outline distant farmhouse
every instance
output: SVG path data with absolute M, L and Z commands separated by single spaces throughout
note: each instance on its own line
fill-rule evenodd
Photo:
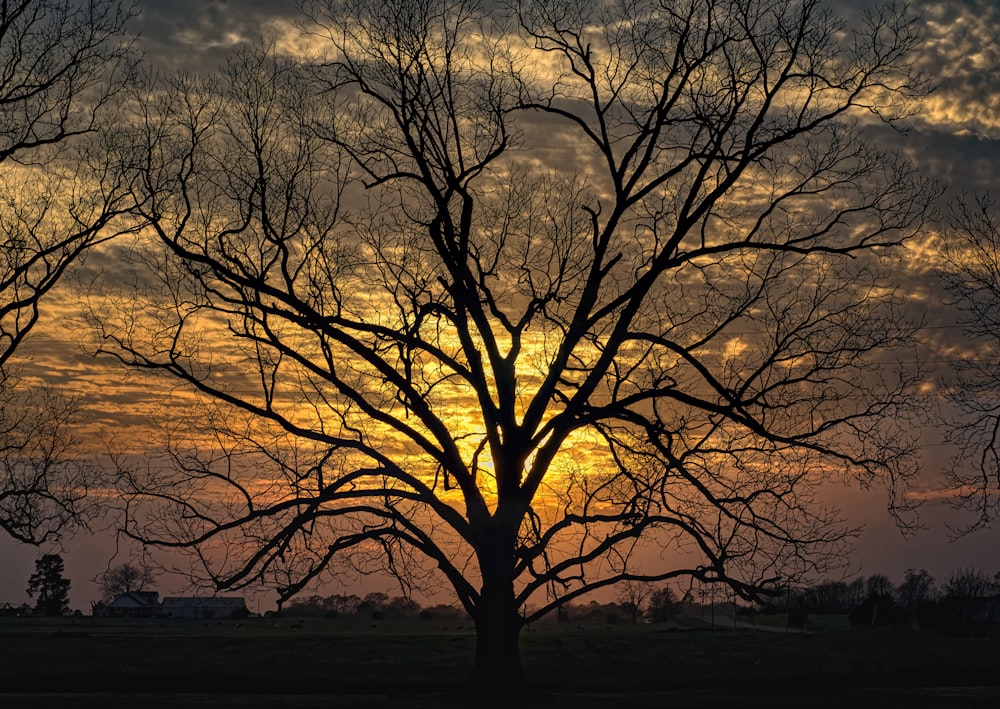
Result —
M 93 612 L 94 617 L 119 618 L 166 618 L 216 620 L 243 618 L 250 614 L 242 597 L 164 597 L 161 602 L 157 592 L 149 591 L 137 591 L 118 595 L 111 603 L 94 603 Z
M 161 617 L 163 614 L 157 591 L 138 591 L 121 594 L 108 604 L 98 603 L 93 606 L 93 615 L 99 617 L 117 617 L 140 618 Z

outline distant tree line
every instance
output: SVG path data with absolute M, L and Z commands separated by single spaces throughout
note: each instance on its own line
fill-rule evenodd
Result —
M 445 604 L 422 606 L 410 597 L 392 596 L 382 592 L 372 592 L 362 596 L 355 594 L 312 595 L 296 599 L 280 610 L 280 615 L 295 618 L 325 618 L 358 617 L 376 620 L 406 618 L 428 620 L 470 620 L 464 609 Z M 550 615 L 553 620 L 583 623 L 652 622 L 664 622 L 676 618 L 681 607 L 672 588 L 665 586 L 656 587 L 650 584 L 626 584 L 616 601 L 601 603 L 595 600 L 584 604 L 563 604 Z
M 916 625 L 922 628 L 953 635 L 974 636 L 991 635 L 1000 623 L 1000 572 L 991 575 L 974 567 L 954 570 L 942 586 L 924 569 L 907 569 L 901 582 L 896 586 L 887 576 L 880 574 L 843 581 L 826 580 L 796 592 L 790 593 L 785 605 L 791 625 L 803 625 L 809 614 L 826 615 L 846 615 L 853 625 L 861 627 Z M 764 607 L 764 611 L 776 609 Z
M 799 590 L 790 589 L 783 599 L 775 599 L 772 603 L 732 609 L 739 616 L 785 613 L 789 626 L 805 626 L 810 615 L 843 615 L 857 627 L 913 626 L 945 634 L 975 637 L 991 636 L 1000 629 L 1000 572 L 991 575 L 975 567 L 954 570 L 941 585 L 924 569 L 907 569 L 899 585 L 882 573 L 850 580 L 825 580 Z M 591 623 L 645 622 L 656 623 L 675 621 L 684 609 L 701 609 L 718 603 L 698 603 L 692 590 L 679 599 L 672 586 L 630 581 L 619 584 L 616 600 L 602 603 L 595 600 L 585 604 L 562 603 L 548 617 L 562 622 Z M 425 607 L 409 597 L 372 591 L 363 596 L 355 594 L 310 595 L 295 599 L 278 611 L 282 616 L 302 618 L 358 617 L 372 619 L 471 620 L 465 610 L 443 603 Z M 28 594 L 36 601 L 33 607 L 4 604 L 2 614 L 68 615 L 70 581 L 65 578 L 62 556 L 47 553 L 36 560 L 35 569 L 28 582 Z M 145 565 L 128 563 L 109 569 L 96 577 L 105 599 L 146 587 L 156 575 Z
M 425 620 L 438 619 L 461 618 L 465 616 L 464 611 L 446 604 L 424 607 L 411 598 L 403 596 L 391 596 L 382 592 L 372 592 L 362 596 L 354 594 L 313 595 L 296 599 L 281 609 L 280 614 L 287 617 L 314 618 L 363 617 L 375 620 L 385 619 L 420 618 Z

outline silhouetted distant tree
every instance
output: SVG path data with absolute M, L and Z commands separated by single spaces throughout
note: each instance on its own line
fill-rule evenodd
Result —
M 630 618 L 632 625 L 636 625 L 645 612 L 645 605 L 653 591 L 651 584 L 642 581 L 628 580 L 619 584 L 617 600 L 623 610 Z
M 866 596 L 863 601 L 855 603 L 848 614 L 848 619 L 853 625 L 869 627 L 884 626 L 896 626 L 905 621 L 909 617 L 906 611 L 897 604 L 895 594 L 896 589 L 889 578 L 882 574 L 874 574 L 863 580 Z
M 823 614 L 846 614 L 860 602 L 851 586 L 843 581 L 823 581 L 809 588 L 802 594 L 809 612 Z
M 69 597 L 70 581 L 63 576 L 64 570 L 63 558 L 57 554 L 46 554 L 36 560 L 35 570 L 28 580 L 27 592 L 29 597 L 37 597 L 34 608 L 36 613 L 47 616 L 60 616 L 69 612 Z
M 319 0 L 305 3 L 316 61 L 245 48 L 215 77 L 171 77 L 136 97 L 131 124 L 148 145 L 129 161 L 143 237 L 135 244 L 136 290 L 105 294 L 94 313 L 105 351 L 138 368 L 176 378 L 212 403 L 170 440 L 169 462 L 121 476 L 126 533 L 147 543 L 193 550 L 207 582 L 221 588 L 271 581 L 289 598 L 323 573 L 387 571 L 413 583 L 448 583 L 477 626 L 472 682 L 512 690 L 524 683 L 517 638 L 524 626 L 562 604 L 630 578 L 658 583 L 693 577 L 751 600 L 802 575 L 841 565 L 852 533 L 818 493 L 834 477 L 884 485 L 894 512 L 907 500 L 893 495 L 918 468 L 912 421 L 923 376 L 885 353 L 910 345 L 914 334 L 883 258 L 921 230 L 934 190 L 907 159 L 868 139 L 862 125 L 907 117 L 927 85 L 916 69 L 921 24 L 900 5 L 880 5 L 848 26 L 813 0 L 639 0 L 615 3 L 568 0 Z M 653 545 L 692 552 L 682 560 L 636 553 Z
M 858 577 L 849 583 L 846 590 L 848 605 L 848 609 L 852 608 L 865 600 L 866 596 L 866 585 L 864 577 Z
M 917 570 L 910 568 L 905 571 L 903 580 L 896 589 L 896 593 L 900 606 L 908 612 L 912 618 L 917 618 L 922 605 L 934 598 L 934 578 L 924 569 Z
M 468 619 L 464 611 L 451 605 L 445 604 L 438 604 L 420 611 L 420 618 L 423 620 L 445 620 L 454 622 Z
M 95 579 L 102 592 L 102 599 L 106 602 L 110 602 L 120 595 L 137 591 L 146 590 L 155 579 L 157 574 L 148 566 L 143 564 L 125 563 L 106 570 Z
M 953 571 L 944 585 L 938 609 L 938 626 L 946 632 L 966 636 L 983 636 L 992 633 L 998 618 L 1000 594 L 1000 574 L 992 576 L 975 567 Z
M 998 591 L 997 580 L 995 576 L 991 576 L 976 567 L 970 567 L 965 569 L 956 570 L 949 576 L 943 588 L 943 596 L 950 598 L 984 598 L 996 595 Z
M 336 594 L 328 597 L 328 603 L 330 610 L 339 615 L 351 616 L 357 614 L 358 608 L 361 602 L 361 598 L 355 594 Z
M 679 613 L 679 605 L 676 599 L 676 596 L 672 588 L 668 586 L 660 586 L 653 589 L 650 594 L 646 612 L 647 617 L 649 621 L 655 623 L 672 621 Z
M 323 599 L 317 595 L 303 597 L 297 597 L 282 608 L 282 615 L 289 617 L 320 617 L 326 614 Z
M 894 585 L 888 577 L 882 574 L 873 574 L 866 579 L 865 584 L 866 592 L 867 596 L 892 597 L 894 590 Z
M 389 601 L 389 596 L 383 592 L 370 592 L 364 596 L 357 606 L 357 614 L 362 615 L 369 616 L 374 619 L 380 619 L 383 615 Z
M 394 596 L 389 599 L 383 607 L 382 611 L 385 617 L 404 618 L 414 618 L 418 616 L 421 610 L 420 604 L 412 599 L 404 596 Z

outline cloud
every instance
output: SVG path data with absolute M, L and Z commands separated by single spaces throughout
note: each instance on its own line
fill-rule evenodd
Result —
M 957 487 L 932 487 L 908 490 L 905 495 L 906 499 L 913 502 L 957 502 L 963 499 L 980 494 L 995 495 L 1000 494 L 1000 492 L 993 490 L 985 490 L 968 485 Z
M 165 70 L 170 70 L 181 67 L 198 70 L 212 70 L 218 66 L 235 46 L 272 37 L 274 24 L 297 18 L 300 14 L 296 3 L 262 0 L 140 0 L 140 41 L 151 64 Z
M 1000 138 L 1000 44 L 995 40 L 1000 34 L 1000 6 L 991 0 L 951 0 L 947 2 L 924 2 L 915 7 L 921 13 L 926 37 L 921 55 L 917 59 L 917 65 L 936 83 L 936 90 L 925 102 L 924 120 L 930 125 L 957 135 L 991 139 Z

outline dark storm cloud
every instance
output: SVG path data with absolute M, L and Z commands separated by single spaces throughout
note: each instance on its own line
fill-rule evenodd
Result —
M 923 43 L 913 61 L 935 88 L 923 105 L 923 109 L 913 122 L 936 132 L 967 134 L 988 140 L 1000 139 L 1000 41 L 1000 4 L 993 0 L 914 0 L 909 6 L 910 14 L 918 21 L 923 37 Z M 868 0 L 829 0 L 827 6 L 836 14 L 844 18 L 849 26 L 858 26 L 864 14 L 872 12 L 876 4 Z
M 949 0 L 945 3 L 923 0 L 912 7 L 920 17 L 925 40 L 915 62 L 935 87 L 911 122 L 913 130 L 900 147 L 926 174 L 941 181 L 949 195 L 995 190 L 1000 183 L 1000 42 L 1000 5 L 993 0 Z
M 296 2 L 265 0 L 139 0 L 141 41 L 150 62 L 161 68 L 173 68 L 180 67 L 213 69 L 220 64 L 237 45 L 268 38 L 273 21 L 300 18 L 300 12 Z

